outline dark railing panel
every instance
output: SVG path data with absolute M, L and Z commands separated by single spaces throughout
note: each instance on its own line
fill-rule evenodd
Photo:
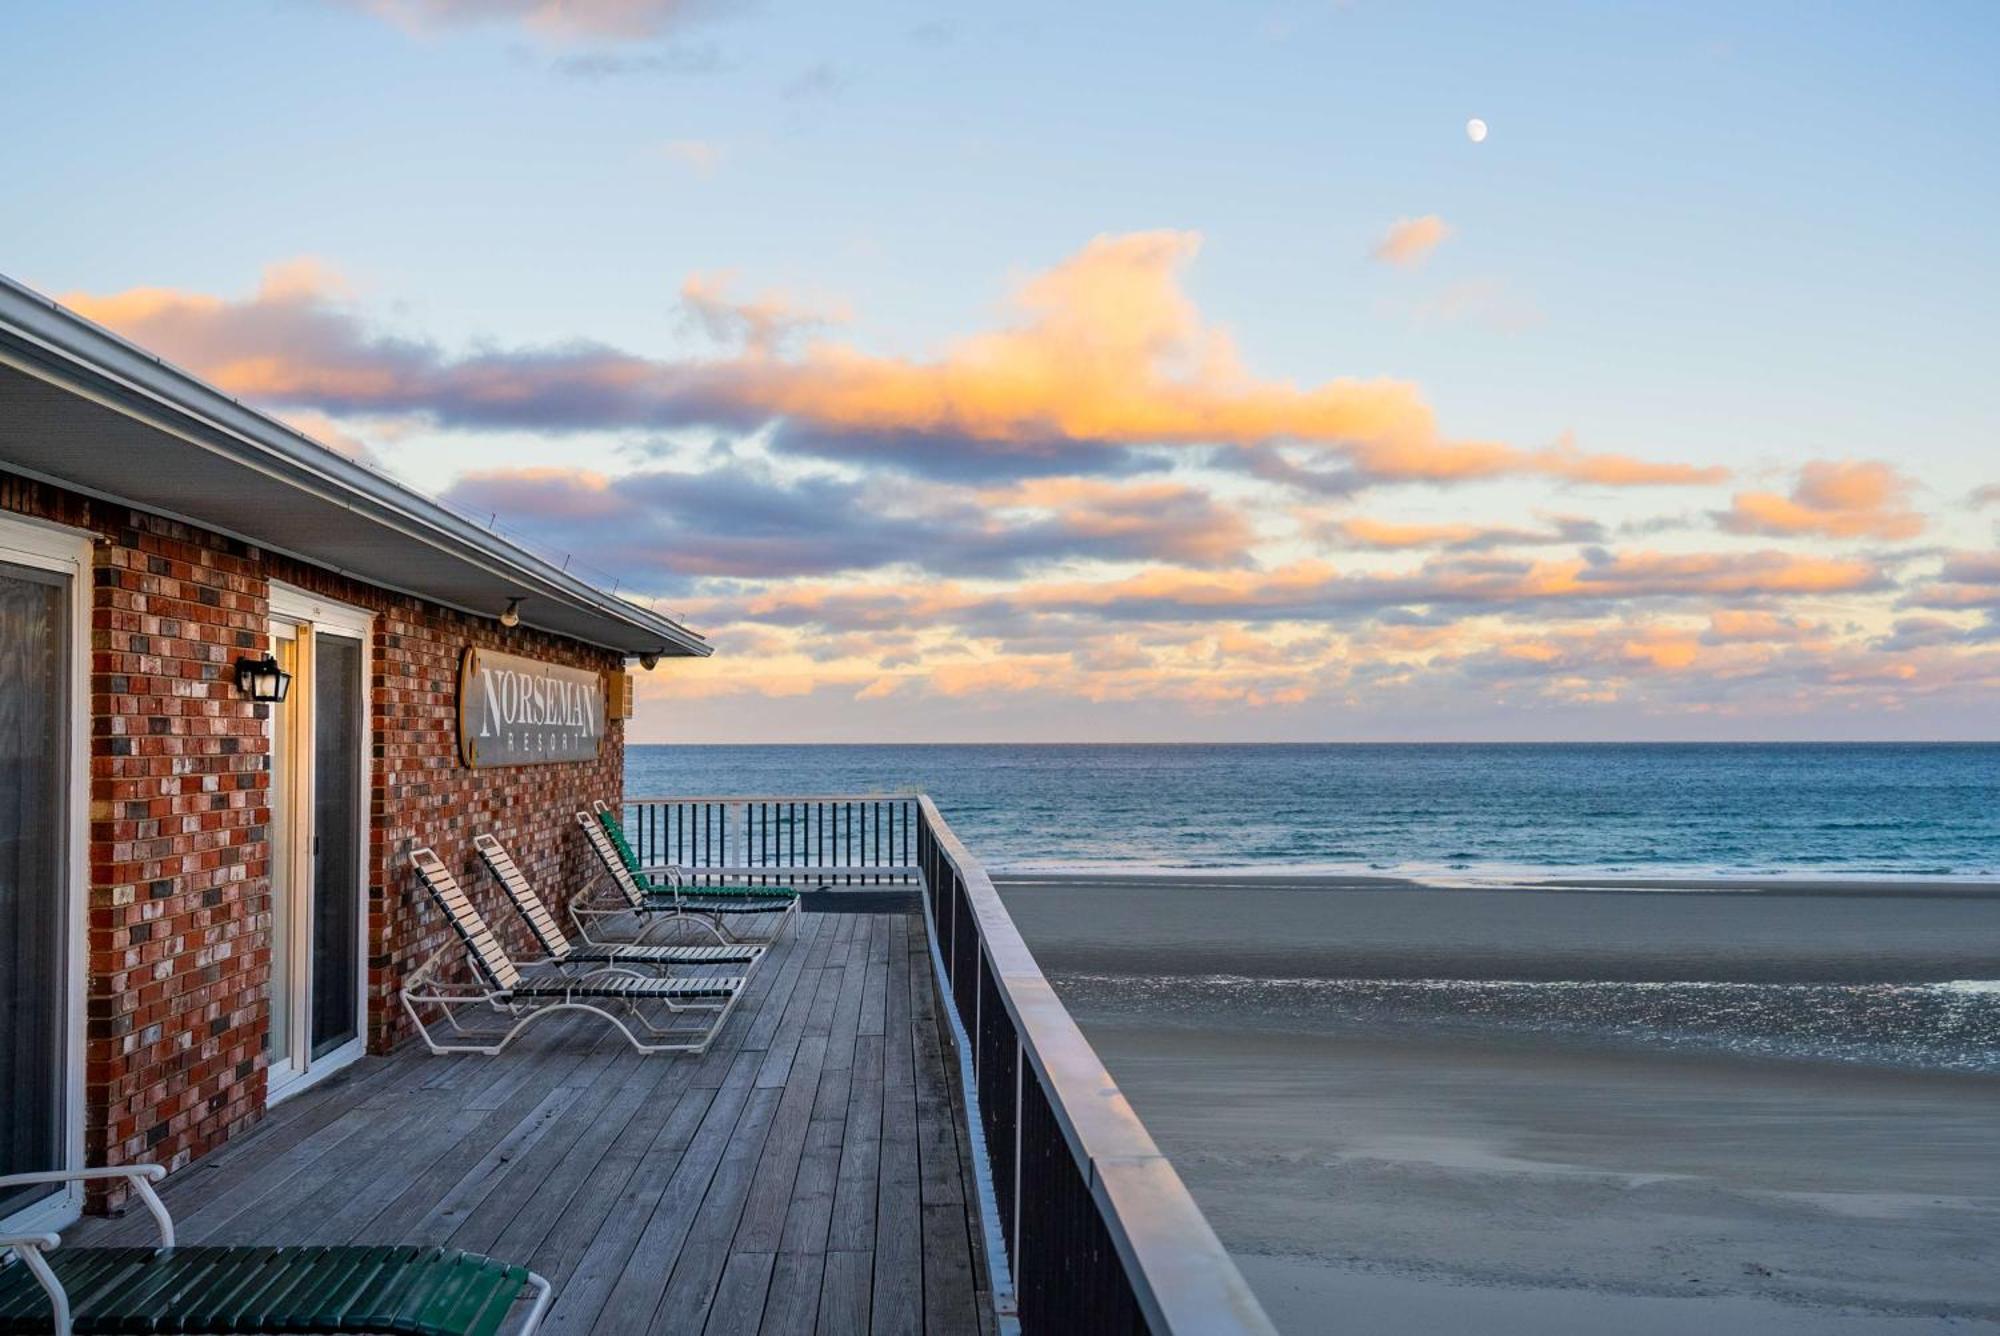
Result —
M 971 1045 L 974 1093 L 1019 1316 L 1024 1332 L 1271 1333 L 1273 1329 L 1242 1276 L 1039 969 L 985 873 L 925 796 L 914 799 L 914 859 L 951 1005 Z
M 1019 1313 L 1024 1332 L 1085 1331 L 1096 1333 L 1147 1333 L 1149 1328 L 1138 1307 L 1127 1272 L 1112 1243 L 1084 1170 L 1070 1151 L 1041 1082 L 1024 1081 L 1020 1099 L 1020 1239 L 1013 1262 Z
M 980 1116 L 994 1188 L 1002 1222 L 1012 1222 L 1015 1218 L 1017 1112 L 1020 1051 L 1018 1037 L 989 970 L 980 969 L 979 1025 L 967 1029 L 974 1038 L 974 1063 Z M 1008 1245 L 1014 1246 L 1013 1230 L 1006 1228 Z
M 951 876 L 952 894 L 951 899 L 952 917 L 950 927 L 950 980 L 954 1004 L 962 1018 L 975 1015 L 978 997 L 978 935 L 962 880 L 954 872 Z

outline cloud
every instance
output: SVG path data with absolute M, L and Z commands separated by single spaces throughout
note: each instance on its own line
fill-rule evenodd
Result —
M 1925 519 L 1907 506 L 1909 482 L 1884 463 L 1872 461 L 1814 461 L 1803 466 L 1789 496 L 1763 491 L 1738 492 L 1729 510 L 1716 515 L 1719 526 L 1730 532 L 1771 536 L 1810 535 L 1831 538 L 1907 539 L 1923 532 Z
M 1760 609 L 1720 609 L 1711 614 L 1702 638 L 1712 643 L 1750 642 L 1783 643 L 1825 639 L 1829 633 L 1825 625 Z
M 838 96 L 846 87 L 845 77 L 829 62 L 821 61 L 807 68 L 787 81 L 780 90 L 781 99 L 791 103 L 800 103 L 830 100 Z
M 636 52 L 609 50 L 591 50 L 561 57 L 551 62 L 550 68 L 556 73 L 571 78 L 591 82 L 638 76 L 666 77 L 708 75 L 719 71 L 725 66 L 720 49 L 712 44 L 695 47 L 676 47 L 657 52 Z
M 1457 551 L 1480 551 L 1509 546 L 1541 546 L 1580 543 L 1601 543 L 1607 535 L 1602 523 L 1582 517 L 1553 516 L 1545 529 L 1455 523 L 1399 523 L 1368 518 L 1351 518 L 1314 526 L 1314 532 L 1325 540 L 1353 548 L 1392 551 L 1430 548 Z
M 1901 602 L 1902 606 L 1984 614 L 1984 623 L 1972 633 L 1976 639 L 2000 641 L 2000 551 L 1988 552 L 1955 551 L 1948 554 L 1934 578 L 1917 585 Z
M 1895 653 L 1971 643 L 1983 638 L 1981 629 L 1939 617 L 1919 616 L 1902 618 L 1895 621 L 1891 634 L 1877 639 L 1873 644 L 1877 650 Z
M 1420 267 L 1443 240 L 1451 235 L 1453 229 L 1438 215 L 1431 214 L 1419 217 L 1399 219 L 1389 227 L 1373 248 L 1372 255 L 1378 261 L 1406 268 Z
M 1629 603 L 1634 600 L 1718 600 L 1885 589 L 1888 577 L 1872 563 L 1804 558 L 1776 552 L 1737 554 L 1595 553 L 1582 558 L 1534 562 L 1490 557 L 1436 558 L 1407 573 L 1343 575 L 1325 562 L 1306 560 L 1267 571 L 1199 572 L 1165 567 L 1121 580 L 1023 588 L 1014 597 L 1016 604 L 1046 610 L 1061 609 L 1123 619 L 1247 619 L 1350 617 L 1391 609 L 1478 608 L 1521 610 L 1575 602 Z
M 693 599 L 685 611 L 714 623 L 745 621 L 843 631 L 897 629 L 949 622 L 970 633 L 1017 632 L 1037 619 L 1060 619 L 1069 635 L 1084 625 L 1127 623 L 1184 624 L 1302 622 L 1348 624 L 1392 616 L 1595 615 L 1640 603 L 1745 604 L 1771 598 L 1879 592 L 1890 587 L 1888 574 L 1868 561 L 1818 559 L 1771 551 L 1736 554 L 1595 553 L 1583 558 L 1541 561 L 1462 556 L 1433 558 L 1406 572 L 1344 573 L 1325 560 L 1305 559 L 1266 569 L 1197 570 L 1165 565 L 1114 578 L 1035 581 L 998 590 L 943 583 L 838 585 L 800 583 Z
M 1517 333 L 1542 324 L 1546 315 L 1535 300 L 1505 280 L 1492 277 L 1475 277 L 1451 284 L 1434 293 L 1416 298 L 1397 297 L 1380 299 L 1376 307 L 1385 314 L 1405 320 L 1420 330 L 1436 326 L 1473 326 L 1505 333 Z
M 885 491 L 871 481 L 830 476 L 780 477 L 764 466 L 733 461 L 704 471 L 652 470 L 618 476 L 561 467 L 478 471 L 459 478 L 444 499 L 474 513 L 496 513 L 537 542 L 574 552 L 592 565 L 657 585 L 683 586 L 701 577 L 771 580 L 901 567 L 959 577 L 1002 578 L 1058 563 L 1172 561 L 1200 567 L 1242 562 L 1254 535 L 1243 517 L 1192 487 L 1166 482 L 1119 483 L 1071 479 L 982 490 L 935 486 Z
M 1615 737 L 1653 720 L 1682 736 L 1739 737 L 1796 719 L 1811 737 L 1844 719 L 1870 721 L 1873 737 L 1909 732 L 1903 718 L 1947 719 L 2000 687 L 2000 650 L 1908 627 L 1908 642 L 1853 632 L 1839 635 L 1779 623 L 1767 639 L 1740 625 L 1718 638 L 1699 614 L 1624 615 L 1519 629 L 1483 618 L 1440 629 L 1379 622 L 1336 631 L 1292 625 L 1167 627 L 1144 623 L 1007 638 L 988 633 L 956 610 L 970 591 L 903 588 L 899 593 L 920 604 L 916 631 L 827 632 L 810 621 L 721 632 L 730 645 L 756 643 L 756 657 L 729 666 L 707 661 L 656 685 L 662 693 L 693 699 L 728 696 L 772 702 L 809 694 L 821 716 L 843 704 L 895 701 L 897 713 L 874 720 L 878 729 L 932 699 L 959 702 L 947 715 L 963 727 L 967 708 L 1002 711 L 1004 738 L 1060 720 L 1085 733 L 1130 714 L 1105 712 L 1122 702 L 1154 702 L 1166 711 L 1143 717 L 1176 736 L 1295 737 L 1299 735 L 1456 736 L 1469 725 L 1513 737 L 1546 736 L 1587 710 Z M 894 663 L 875 657 L 870 646 L 894 638 Z M 1199 721 L 1213 712 L 1221 732 L 1201 734 Z M 877 590 L 877 608 L 895 604 L 899 591 Z M 1267 710 L 1282 722 L 1259 724 Z
M 589 341 L 448 355 L 433 343 L 377 333 L 328 282 L 266 284 L 246 300 L 155 290 L 66 300 L 247 398 L 334 413 L 420 413 L 445 427 L 562 430 L 693 427 L 746 431 L 776 423 L 775 448 L 819 457 L 888 464 L 937 477 L 984 478 L 1127 470 L 1135 448 L 1178 447 L 1236 450 L 1245 469 L 1283 472 L 1307 490 L 1341 490 L 1391 481 L 1448 482 L 1526 473 L 1609 487 L 1717 482 L 1726 469 L 1582 452 L 1567 441 L 1542 449 L 1445 438 L 1417 387 L 1405 381 L 1335 378 L 1310 387 L 1258 376 L 1244 366 L 1229 333 L 1206 323 L 1178 281 L 1200 244 L 1192 233 L 1153 232 L 1099 237 L 1070 258 L 1024 282 L 1013 295 L 1011 323 L 954 341 L 932 358 L 884 357 L 826 338 L 784 357 L 756 349 L 712 359 L 657 361 Z
M 993 516 L 1046 516 L 1056 530 L 1092 547 L 1100 557 L 1129 560 L 1164 559 L 1195 566 L 1214 566 L 1244 560 L 1255 539 L 1253 528 L 1240 512 L 1223 506 L 1199 488 L 1171 482 L 1118 482 L 1081 478 L 1030 479 L 1007 487 L 984 490 L 977 498 L 982 510 Z
M 662 153 L 671 160 L 688 167 L 701 176 L 710 176 L 726 155 L 724 147 L 711 141 L 696 139 L 676 139 L 668 141 L 661 146 Z
M 412 32 L 427 32 L 450 28 L 504 23 L 522 26 L 535 34 L 551 38 L 628 40 L 653 38 L 693 16 L 714 7 L 691 0 L 331 0 L 342 7 L 360 10 Z
M 692 274 L 682 283 L 681 294 L 682 309 L 707 336 L 721 344 L 742 345 L 764 355 L 775 351 L 783 341 L 801 332 L 842 323 L 851 318 L 844 307 L 820 306 L 802 303 L 781 292 L 771 291 L 753 299 L 736 299 L 729 294 L 736 275 L 726 272 Z
M 2000 484 L 1988 484 L 1976 488 L 1968 495 L 1967 504 L 1974 509 L 1980 509 L 1989 506 L 2000 506 Z

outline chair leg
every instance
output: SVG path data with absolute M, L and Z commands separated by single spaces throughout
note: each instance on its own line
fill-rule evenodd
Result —
M 72 1314 L 66 1291 L 43 1256 L 40 1245 L 24 1242 L 13 1244 L 13 1250 L 48 1296 L 52 1310 L 53 1329 L 55 1336 L 72 1336 Z
M 435 1054 L 497 1056 L 537 1021 L 563 1012 L 580 1011 L 595 1015 L 614 1027 L 641 1054 L 665 1052 L 703 1053 L 742 993 L 739 988 L 720 1008 L 714 1019 L 688 1039 L 664 1043 L 665 1038 L 681 1032 L 674 1027 L 654 1025 L 630 1000 L 622 1001 L 634 1023 L 654 1038 L 650 1043 L 611 1011 L 587 1001 L 557 1001 L 526 1012 L 503 1034 L 496 1039 L 459 1043 L 441 1042 L 419 1015 L 417 1004 L 436 1005 L 450 1018 L 454 1006 L 484 1003 L 486 998 L 403 995 L 405 1008 L 428 1049 Z M 677 1007 L 668 999 L 652 999 L 666 1004 L 675 1015 L 713 1007 Z
M 553 1300 L 553 1288 L 550 1282 L 537 1273 L 528 1272 L 527 1282 L 535 1293 L 534 1302 L 517 1336 L 535 1336 Z

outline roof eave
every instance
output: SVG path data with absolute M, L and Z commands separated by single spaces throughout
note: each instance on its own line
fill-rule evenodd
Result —
M 396 481 L 328 448 L 79 315 L 0 274 L 0 336 L 11 335 L 39 353 L 33 373 L 90 397 L 242 464 L 343 505 L 355 513 L 474 562 L 523 586 L 523 625 L 534 626 L 533 601 L 548 597 L 616 622 L 624 633 L 595 643 L 635 658 L 655 651 L 663 656 L 706 657 L 714 647 L 677 621 L 601 589 Z M 231 534 L 262 547 L 284 551 L 282 545 L 253 535 Z M 192 524 L 206 524 L 200 515 L 178 515 Z M 293 552 L 300 560 L 315 561 L 310 552 Z M 143 500 L 113 498 L 144 507 Z

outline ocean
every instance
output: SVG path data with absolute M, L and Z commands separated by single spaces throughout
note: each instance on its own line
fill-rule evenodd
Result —
M 1811 1060 L 1939 1071 L 2000 1072 L 2000 886 L 2000 854 L 2000 745 L 1023 745 L 630 747 L 626 790 L 631 797 L 927 791 L 992 873 L 1044 968 L 1081 1016 L 1178 1028 L 1229 1016 L 1232 1027 L 1289 1033 L 1484 1036 L 1485 1040 Z
M 1700 744 L 635 746 L 627 750 L 627 793 L 642 796 L 928 791 L 970 848 L 995 872 L 1239 870 L 1373 874 L 1459 884 L 1577 876 L 1979 879 L 2000 877 L 2000 744 Z

